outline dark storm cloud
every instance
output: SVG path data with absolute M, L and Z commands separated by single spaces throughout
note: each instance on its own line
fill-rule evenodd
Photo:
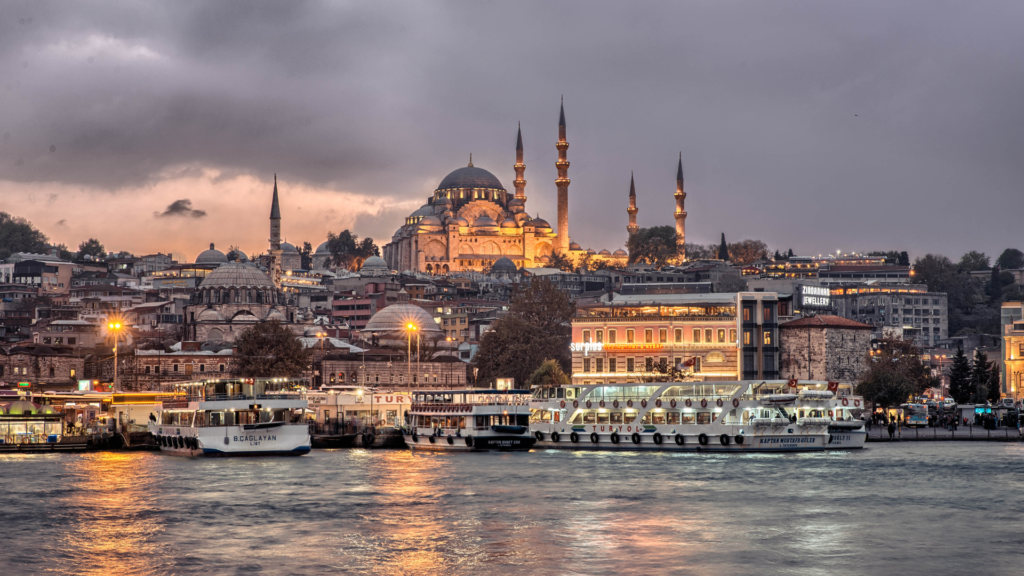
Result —
M 0 28 L 0 179 L 18 182 L 55 182 L 129 192 L 195 165 L 342 190 L 421 201 L 448 171 L 465 163 L 468 153 L 511 188 L 516 122 L 523 121 L 530 213 L 554 219 L 555 142 L 558 96 L 566 97 L 572 237 L 585 246 L 614 249 L 625 242 L 625 204 L 631 169 L 636 173 L 640 225 L 670 224 L 676 159 L 681 150 L 687 167 L 687 236 L 694 241 L 752 237 L 799 252 L 884 248 L 960 253 L 973 248 L 992 252 L 1021 241 L 1013 211 L 999 208 L 1019 204 L 1024 177 L 1022 116 L 1024 39 L 1018 29 L 1024 10 L 1020 2 L 945 4 L 929 2 L 786 3 L 570 2 L 445 3 L 191 2 L 146 3 L 5 3 Z M 388 211 L 362 217 L 362 236 L 387 237 L 402 222 Z
M 176 216 L 197 218 L 201 218 L 207 216 L 205 211 L 192 208 L 192 202 L 188 199 L 182 199 L 176 201 L 171 204 L 162 212 L 153 213 L 155 217 L 169 217 Z

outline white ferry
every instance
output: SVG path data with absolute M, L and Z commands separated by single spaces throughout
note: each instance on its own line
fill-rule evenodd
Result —
M 829 429 L 834 423 L 834 394 L 826 390 L 790 388 L 788 381 L 724 381 L 720 382 L 681 382 L 669 383 L 573 385 L 535 388 L 530 405 L 530 429 L 539 448 L 622 450 L 688 450 L 734 452 L 820 451 L 836 448 L 828 443 L 835 438 Z M 812 382 L 799 384 L 809 389 Z
M 292 385 L 284 379 L 226 379 L 184 383 L 175 385 L 176 399 L 163 401 L 149 424 L 149 430 L 163 453 L 186 456 L 225 456 L 300 455 L 307 454 L 311 448 L 309 429 L 303 418 L 308 403 L 300 394 L 290 391 Z
M 833 449 L 857 449 L 864 448 L 867 437 L 865 422 L 858 417 L 865 410 L 866 404 L 861 396 L 844 395 L 833 399 L 830 403 L 828 415 L 833 420 L 829 427 L 831 438 L 829 447 Z
M 530 408 L 530 390 L 467 389 L 469 390 L 413 391 L 408 427 L 403 430 L 405 442 L 413 450 L 454 451 L 523 451 L 532 448 L 535 441 L 529 429 Z

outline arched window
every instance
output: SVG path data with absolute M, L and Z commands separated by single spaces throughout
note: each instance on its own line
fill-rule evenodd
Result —
M 336 381 L 336 374 L 332 372 L 330 375 L 329 380 L 330 384 L 334 384 Z
M 339 374 L 338 372 L 338 380 L 340 383 L 344 383 L 345 381 L 345 374 L 344 372 L 340 372 Z

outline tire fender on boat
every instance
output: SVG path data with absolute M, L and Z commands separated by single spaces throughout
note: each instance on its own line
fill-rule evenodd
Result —
M 474 443 L 474 439 L 472 435 L 468 435 L 465 439 L 465 443 L 467 447 L 473 447 Z
M 686 407 L 690 407 L 692 406 L 692 402 L 691 399 L 686 399 L 685 401 L 685 405 Z
M 570 434 L 570 441 L 573 443 L 578 443 L 579 439 L 578 435 L 575 431 Z
M 655 401 L 655 406 L 660 408 L 662 405 L 662 401 L 660 398 Z
M 684 445 L 684 439 L 683 435 L 679 434 L 675 434 L 675 443 L 680 446 Z
M 617 408 L 619 407 L 619 403 L 618 400 L 614 400 L 613 403 L 613 408 Z
M 592 401 L 588 400 L 585 402 L 586 408 L 591 408 L 592 403 L 590 402 Z
M 435 442 L 435 437 L 432 435 L 428 437 L 429 439 L 429 443 L 434 444 Z
M 610 436 L 610 440 L 613 444 L 617 444 L 620 442 L 620 438 L 617 432 L 613 431 Z
M 634 444 L 639 444 L 641 440 L 640 434 L 636 432 L 635 432 L 631 435 L 631 439 Z
M 540 431 L 536 431 L 535 434 L 536 439 L 538 442 L 543 441 L 543 433 Z
M 418 443 L 418 435 L 414 430 L 411 436 L 411 438 L 413 443 Z
M 450 445 L 454 445 L 454 438 L 450 435 L 448 435 L 447 438 L 447 443 Z
M 551 441 L 556 443 L 560 441 L 560 437 L 558 432 L 552 432 L 551 435 Z
M 738 445 L 742 445 L 744 442 L 744 436 L 741 434 L 735 436 L 735 443 Z
M 708 443 L 708 437 L 705 433 L 701 433 L 698 437 L 698 441 L 701 446 L 706 446 Z
M 728 434 L 723 433 L 720 437 L 720 441 L 721 445 L 726 446 L 730 444 L 731 440 Z
M 641 399 L 641 406 L 642 408 L 646 408 L 647 404 L 647 400 L 645 399 Z
M 653 440 L 656 445 L 661 445 L 663 441 L 663 437 L 660 433 L 656 432 L 653 436 Z
M 578 400 L 573 400 L 572 404 L 574 408 L 578 408 L 579 404 Z
M 590 436 L 591 442 L 596 445 L 599 441 L 599 437 L 597 433 L 593 431 Z
M 670 407 L 674 408 L 677 406 L 677 402 L 675 399 L 671 399 L 673 400 L 670 400 Z

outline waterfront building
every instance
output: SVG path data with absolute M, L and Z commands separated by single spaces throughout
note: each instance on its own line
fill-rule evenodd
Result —
M 322 362 L 322 372 L 326 378 L 325 384 L 329 386 L 350 385 L 389 389 L 432 388 L 447 388 L 466 385 L 466 364 L 454 356 L 440 355 L 421 361 L 416 360 L 416 344 L 414 340 L 412 362 L 408 361 L 406 350 L 392 349 L 373 349 L 358 353 L 344 351 L 326 352 Z M 443 351 L 445 342 L 440 342 Z
M 854 286 L 830 288 L 832 311 L 835 315 L 872 325 L 875 339 L 887 336 L 895 336 L 913 340 L 921 348 L 929 347 L 941 340 L 949 339 L 947 295 L 943 293 L 929 292 L 926 285 L 861 284 Z
M 1019 301 L 1001 303 L 1002 352 L 1001 356 L 1003 365 L 1001 391 L 1004 397 L 1012 398 L 1016 401 L 1021 398 L 1024 385 L 1024 302 Z
M 71 353 L 69 348 L 54 348 L 40 344 L 24 344 L 0 349 L 0 384 L 12 387 L 19 387 L 37 391 L 77 389 L 78 379 L 82 377 L 85 367 L 85 359 Z
M 833 315 L 822 314 L 789 321 L 780 325 L 780 349 L 781 353 L 780 378 L 787 379 L 830 381 L 846 383 L 856 382 L 868 369 L 868 356 L 871 346 L 873 326 Z
M 666 372 L 669 367 L 681 367 L 702 381 L 778 378 L 779 367 L 778 318 L 779 297 L 774 293 L 742 293 L 636 295 L 613 294 L 596 303 L 579 305 L 572 323 L 572 380 L 574 384 L 624 383 L 649 381 Z

